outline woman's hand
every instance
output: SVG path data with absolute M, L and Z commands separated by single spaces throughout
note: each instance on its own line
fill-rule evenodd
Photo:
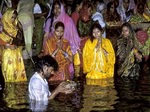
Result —
M 49 32 L 45 32 L 44 37 L 44 41 L 48 38 L 49 34 Z
M 134 53 L 135 57 L 141 62 L 142 60 L 142 56 L 139 52 L 135 52 L 137 53 Z
M 138 51 L 138 50 L 134 48 L 133 51 L 136 58 L 141 62 L 142 60 L 142 56 Z
M 98 52 L 100 47 L 101 47 L 101 40 L 98 40 L 96 47 L 95 47 L 97 52 Z
M 60 51 L 62 48 L 62 41 L 60 40 L 58 40 L 56 44 L 57 44 L 57 47 Z
M 108 54 L 108 52 L 104 49 L 102 48 L 104 52 L 105 56 L 109 55 Z

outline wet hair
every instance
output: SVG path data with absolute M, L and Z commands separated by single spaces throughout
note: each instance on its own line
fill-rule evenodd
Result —
M 101 26 L 101 25 L 98 24 L 98 22 L 96 22 L 92 25 L 90 33 L 90 39 L 92 43 L 95 38 L 93 35 L 93 29 L 97 28 L 98 29 L 102 32 L 103 32 L 103 30 Z
M 35 70 L 36 72 L 40 72 L 43 71 L 43 68 L 45 65 L 49 67 L 53 67 L 55 72 L 56 71 L 58 70 L 58 64 L 56 60 L 52 57 L 50 55 L 46 55 L 42 57 L 35 61 L 38 61 L 36 62 L 35 63 Z
M 55 31 L 58 27 L 60 27 L 61 26 L 64 30 L 65 28 L 65 27 L 63 23 L 64 22 L 58 21 L 57 21 L 54 26 Z

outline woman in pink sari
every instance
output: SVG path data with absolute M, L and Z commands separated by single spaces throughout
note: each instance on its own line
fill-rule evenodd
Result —
M 48 37 L 52 37 L 49 35 L 52 35 L 54 31 L 54 27 L 53 27 L 55 22 L 58 21 L 60 21 L 64 23 L 65 29 L 64 35 L 65 39 L 66 39 L 70 42 L 71 50 L 74 56 L 75 53 L 76 55 L 78 48 L 79 50 L 80 43 L 80 39 L 78 34 L 77 31 L 76 27 L 72 19 L 65 11 L 63 4 L 61 4 L 61 3 L 57 1 L 53 3 L 52 12 L 50 16 L 51 17 L 48 17 L 46 21 L 44 31 L 45 31 L 44 38 L 44 42 Z

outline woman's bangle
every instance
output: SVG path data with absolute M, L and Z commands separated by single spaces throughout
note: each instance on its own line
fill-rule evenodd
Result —
M 135 54 L 136 53 L 139 51 L 136 49 L 133 50 Z
M 65 58 L 69 58 L 67 57 L 69 56 L 67 52 L 65 52 L 64 55 Z
M 55 54 L 50 55 L 53 57 L 55 57 Z
M 56 53 L 56 49 L 52 54 L 52 57 L 55 57 Z

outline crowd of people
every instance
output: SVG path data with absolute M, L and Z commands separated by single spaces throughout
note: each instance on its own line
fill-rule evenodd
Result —
M 29 91 L 31 99 L 39 99 L 47 97 L 47 99 L 52 99 L 56 95 L 55 93 L 70 91 L 67 89 L 63 88 L 63 84 L 60 84 L 54 93 L 50 94 L 47 84 L 52 81 L 58 81 L 62 82 L 68 80 L 73 80 L 76 78 L 83 76 L 86 78 L 86 84 L 93 85 L 99 85 L 97 80 L 112 77 L 113 77 L 116 69 L 118 76 L 131 78 L 138 77 L 141 69 L 140 63 L 149 61 L 150 47 L 150 0 L 73 0 L 72 8 L 68 8 L 67 4 L 62 0 L 61 1 L 55 0 L 48 1 L 40 0 L 18 0 L 18 1 L 9 5 L 6 3 L 2 4 L 0 16 L 0 63 L 2 68 L 2 72 L 5 82 L 14 82 L 27 81 L 25 66 L 24 61 L 32 59 L 32 56 L 37 56 L 42 62 L 33 62 L 38 69 L 34 74 L 30 80 L 29 87 Z M 43 87 L 44 88 L 43 93 L 39 89 Z M 33 96 L 34 92 L 40 95 Z M 115 69 L 115 65 L 118 67 Z M 46 62 L 50 60 L 51 62 Z

